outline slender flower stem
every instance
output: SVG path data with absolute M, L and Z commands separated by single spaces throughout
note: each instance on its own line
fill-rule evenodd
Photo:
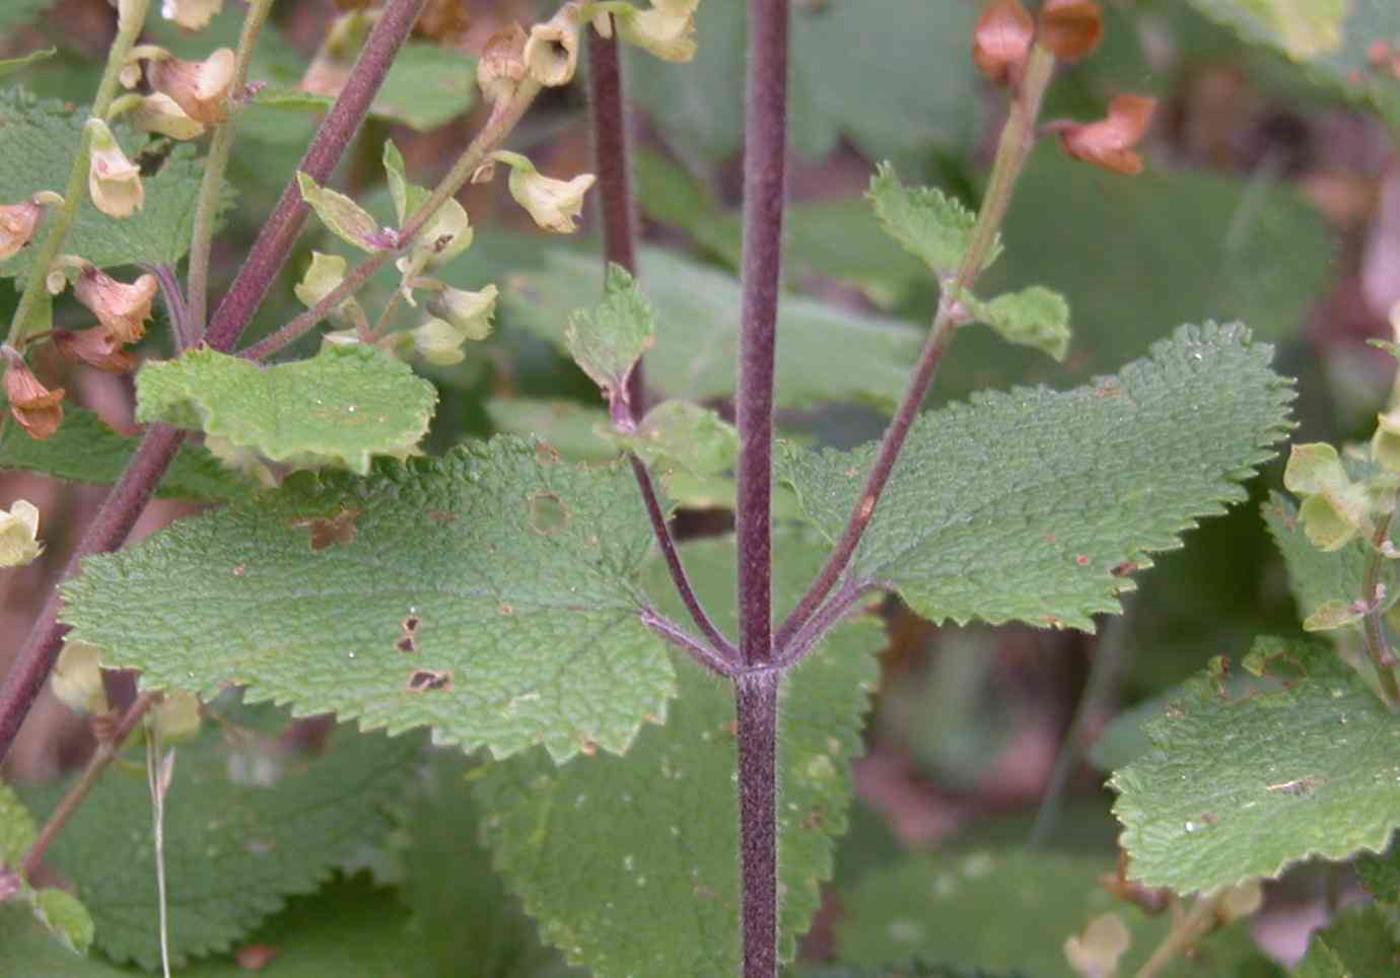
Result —
M 225 120 L 215 128 L 206 159 L 196 204 L 190 250 L 186 293 L 191 318 L 202 334 L 207 310 L 207 287 L 212 240 L 226 171 L 235 135 L 236 107 Z M 241 95 L 246 85 L 250 61 L 260 32 L 274 0 L 250 0 L 236 51 L 230 102 Z
M 873 466 L 843 532 L 824 566 L 778 631 L 774 643 L 781 649 L 807 622 L 847 568 L 865 530 L 869 525 L 910 429 L 931 386 L 938 367 L 961 320 L 960 297 L 972 286 L 990 254 L 1017 180 L 1035 140 L 1035 121 L 1055 63 L 1052 55 L 1038 44 L 1033 50 L 1000 139 L 989 183 L 963 262 L 951 282 L 944 283 L 933 324 L 902 401 L 884 435 Z
M 279 351 L 312 329 L 343 301 L 351 296 L 379 270 L 411 246 L 417 235 L 434 215 L 471 177 L 514 128 L 539 93 L 539 84 L 527 79 L 520 84 L 513 96 L 496 103 L 487 122 L 425 201 L 407 220 L 398 233 L 397 247 L 375 252 L 351 270 L 340 283 L 315 305 L 276 331 L 241 352 L 246 359 L 261 360 Z
M 797 664 L 815 647 L 822 637 L 856 608 L 862 600 L 872 593 L 881 589 L 879 585 L 871 584 L 860 586 L 847 582 L 835 591 L 830 598 L 807 622 L 778 653 L 775 659 L 776 664 L 785 669 Z
M 61 251 L 79 207 L 86 196 L 92 134 L 88 128 L 83 126 L 62 202 L 53 209 L 44 241 L 33 256 L 32 266 L 13 316 L 6 340 L 7 344 L 21 349 L 38 301 L 44 294 L 44 280 L 54 260 Z M 119 18 L 117 33 L 109 49 L 107 62 L 90 109 L 90 118 L 104 119 L 118 90 L 120 72 L 145 23 L 150 0 L 133 0 Z
M 1363 618 L 1363 630 L 1366 652 L 1374 668 L 1383 698 L 1392 709 L 1400 708 L 1400 690 L 1395 673 L 1396 657 L 1386 636 L 1383 618 L 1384 597 L 1380 576 L 1385 559 L 1379 548 L 1388 540 L 1392 516 L 1388 513 L 1378 521 L 1372 540 L 1372 549 L 1366 565 L 1361 598 L 1367 608 Z
M 744 152 L 742 286 L 736 416 L 739 439 L 736 518 L 740 647 L 745 664 L 762 664 L 771 661 L 771 494 L 776 318 L 779 294 L 786 165 L 787 73 L 789 0 L 750 0 Z
M 173 343 L 177 352 L 187 349 L 197 341 L 198 330 L 190 318 L 187 305 L 177 275 L 170 265 L 159 265 L 149 268 L 157 280 L 171 326 Z
M 1135 974 L 1135 978 L 1155 978 L 1170 964 L 1200 939 L 1213 930 L 1218 922 L 1216 916 L 1223 894 L 1223 890 L 1221 895 L 1198 897 L 1189 912 L 1175 922 L 1166 936 Z
M 137 698 L 122 717 L 110 737 L 104 737 L 98 744 L 81 776 L 68 790 L 43 825 L 23 859 L 22 875 L 31 882 L 41 863 L 47 850 L 78 808 L 109 765 L 117 756 L 125 740 L 159 698 L 159 693 L 145 693 Z
M 426 0 L 391 0 L 371 32 L 343 90 L 321 124 L 300 166 L 319 180 L 328 179 L 362 121 L 399 48 L 403 44 Z M 114 550 L 122 544 L 175 456 L 185 433 L 162 424 L 149 427 L 122 476 L 110 491 L 64 569 L 64 579 L 76 575 L 81 560 L 88 555 Z M 288 255 L 305 213 L 294 174 L 206 333 L 206 340 L 214 349 L 229 350 L 241 334 Z M 0 761 L 5 757 L 53 665 L 67 628 L 57 622 L 60 600 L 56 591 L 50 594 L 0 686 Z
M 744 155 L 742 274 L 736 416 L 739 439 L 736 521 L 739 646 L 744 671 L 735 677 L 739 795 L 743 978 L 777 978 L 777 705 L 782 670 L 770 667 L 773 657 L 771 606 L 771 493 L 776 324 L 781 268 L 781 247 L 786 171 L 787 76 L 789 0 L 749 0 Z
M 329 180 L 362 123 L 395 58 L 427 0 L 389 0 L 374 25 L 341 92 L 323 120 L 297 168 L 323 184 Z M 231 285 L 208 324 L 205 339 L 210 347 L 226 352 L 232 349 L 261 304 L 263 298 L 285 263 L 308 212 L 294 172 Z

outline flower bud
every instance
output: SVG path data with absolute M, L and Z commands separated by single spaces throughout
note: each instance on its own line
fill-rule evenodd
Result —
M 94 266 L 87 266 L 79 275 L 74 287 L 74 293 L 78 300 L 92 312 L 118 343 L 123 345 L 139 341 L 145 334 L 145 322 L 152 316 L 152 304 L 158 288 L 157 280 L 153 274 L 143 274 L 132 284 L 121 283 Z
M 297 299 L 309 308 L 314 307 L 339 286 L 346 276 L 347 262 L 344 257 L 313 251 L 311 264 L 294 290 Z M 341 302 L 326 317 L 335 325 L 353 327 L 358 324 L 367 324 L 362 309 L 354 298 L 350 297 Z
M 1115 978 L 1118 974 L 1118 963 L 1133 943 L 1131 934 L 1118 915 L 1111 912 L 1102 914 L 1092 919 L 1081 933 L 1070 936 L 1063 945 L 1065 957 L 1075 972 L 1083 978 Z
M 73 331 L 57 329 L 52 332 L 51 340 L 59 355 L 70 362 L 83 363 L 101 371 L 116 374 L 132 373 L 136 368 L 138 361 L 135 355 L 123 349 L 121 344 L 106 327 L 99 326 L 83 330 Z
M 516 23 L 509 28 L 499 31 L 490 37 L 482 50 L 477 67 L 477 83 L 487 101 L 494 104 L 511 97 L 527 73 L 524 55 L 526 36 L 522 28 Z
M 94 204 L 103 214 L 118 219 L 128 217 L 143 207 L 144 194 L 139 167 L 128 159 L 105 123 L 98 119 L 89 119 L 86 125 L 91 134 L 91 149 L 89 167 L 89 191 Z
M 576 4 L 566 4 L 550 21 L 532 26 L 522 53 L 527 70 L 536 81 L 547 87 L 556 87 L 566 84 L 573 78 L 577 66 L 580 36 L 579 12 Z
M 32 199 L 21 203 L 9 205 L 0 205 L 0 261 L 4 261 L 12 257 L 32 239 L 38 227 L 43 211 L 43 207 Z
M 647 51 L 659 59 L 674 62 L 690 62 L 696 54 L 695 27 L 692 6 L 685 4 L 654 4 L 652 8 L 644 11 L 633 8 L 616 14 L 617 27 L 620 38 L 624 41 Z
M 197 138 L 205 132 L 204 124 L 190 117 L 173 98 L 164 93 L 158 92 L 141 98 L 133 113 L 132 119 L 136 126 L 146 132 L 154 133 L 179 141 L 185 141 Z
M 203 29 L 222 8 L 223 0 L 163 0 L 161 13 L 164 19 L 172 21 L 185 30 L 196 31 Z
M 33 504 L 21 498 L 12 504 L 9 510 L 0 509 L 0 567 L 16 567 L 29 564 L 41 554 L 44 548 L 37 538 L 40 511 Z
M 1098 4 L 1092 0 L 1045 0 L 1040 12 L 1039 41 L 1059 59 L 1068 62 L 1081 60 L 1096 48 L 1102 36 L 1102 15 Z
M 263 456 L 253 449 L 237 446 L 227 438 L 213 435 L 206 435 L 204 445 L 207 451 L 226 468 L 269 489 L 278 485 L 278 477 Z
M 100 716 L 108 712 L 109 707 L 102 675 L 99 648 L 89 643 L 75 640 L 65 643 L 54 666 L 50 682 L 51 691 L 65 705 L 76 713 Z
M 1371 458 L 1386 471 L 1394 473 L 1400 472 L 1400 408 L 1387 414 L 1378 415 L 1378 424 L 1371 443 Z
M 8 363 L 3 383 L 12 416 L 34 440 L 44 440 L 52 436 L 61 424 L 63 415 L 62 402 L 65 392 L 62 388 L 50 390 L 40 383 L 19 354 L 10 353 L 7 357 Z
M 151 712 L 152 721 L 164 742 L 171 743 L 189 740 L 198 733 L 201 721 L 201 706 L 195 694 L 180 690 L 168 690 Z
M 1132 148 L 1141 140 L 1147 129 L 1156 106 L 1156 99 L 1128 94 L 1114 96 L 1110 103 L 1107 117 L 1094 123 L 1061 125 L 1058 129 L 1062 147 L 1071 156 L 1110 171 L 1130 175 L 1139 173 L 1143 166 L 1142 159 Z
M 1034 22 L 1019 0 L 993 0 L 982 11 L 974 30 L 973 57 L 978 68 L 988 80 L 999 86 L 1015 85 L 1021 76 L 1029 54 L 1034 35 Z
M 465 357 L 462 347 L 467 337 L 451 323 L 439 318 L 429 317 L 422 324 L 410 331 L 414 351 L 427 363 L 443 366 L 449 366 L 461 362 Z
M 511 166 L 509 189 L 514 199 L 524 207 L 540 228 L 556 233 L 569 233 L 575 230 L 578 216 L 581 212 L 585 193 L 596 180 L 594 174 L 582 174 L 567 181 L 544 177 L 527 158 L 516 153 L 496 152 L 495 159 Z
M 494 284 L 489 284 L 481 290 L 474 292 L 447 287 L 428 301 L 429 311 L 445 320 L 467 340 L 478 341 L 486 339 L 492 332 L 492 320 L 498 296 L 498 290 Z
M 232 48 L 219 48 L 203 61 L 186 61 L 168 56 L 150 62 L 147 74 L 153 88 L 174 100 L 189 117 L 205 125 L 223 122 L 228 116 L 227 102 L 234 80 L 236 58 Z

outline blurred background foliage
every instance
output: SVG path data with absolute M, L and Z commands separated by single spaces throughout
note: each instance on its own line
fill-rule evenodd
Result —
M 991 290 L 1043 283 L 1068 297 L 1075 339 L 1062 365 L 972 329 L 959 338 L 935 388 L 938 403 L 1017 384 L 1070 385 L 1114 369 L 1184 322 L 1241 320 L 1277 349 L 1276 363 L 1298 380 L 1300 437 L 1333 441 L 1366 434 L 1389 389 L 1393 364 L 1364 340 L 1388 335 L 1387 314 L 1400 297 L 1400 85 L 1372 42 L 1400 43 L 1400 8 L 1390 0 L 1356 0 L 1341 48 L 1316 58 L 1266 3 L 1107 0 L 1104 46 L 1053 83 L 1045 117 L 1098 118 L 1112 95 L 1130 90 L 1160 99 L 1142 176 L 1121 177 L 1066 160 L 1048 143 L 1035 153 L 1013 202 Z M 1296 633 L 1298 617 L 1258 508 L 1280 477 L 1276 466 L 1255 480 L 1251 501 L 1187 534 L 1187 545 L 1141 574 L 1125 620 L 1092 636 L 1021 628 L 933 628 L 891 603 L 883 682 L 857 778 L 859 801 L 829 897 L 805 952 L 877 963 L 891 940 L 911 954 L 965 940 L 967 963 L 1028 970 L 1059 955 L 1050 937 L 1017 930 L 1068 885 L 1092 904 L 1095 875 L 1113 866 L 1115 833 L 1101 771 L 1142 749 L 1137 726 L 1170 688 L 1217 655 L 1240 656 L 1256 633 Z M 791 170 L 779 388 L 780 424 L 792 437 L 843 446 L 878 436 L 926 328 L 937 296 L 924 267 L 882 234 L 861 195 L 876 162 L 893 159 L 905 180 L 938 186 L 975 207 L 1002 109 L 1001 98 L 982 83 L 968 55 L 975 0 L 794 0 Z M 729 413 L 738 289 L 743 7 L 737 0 L 703 0 L 698 15 L 699 57 L 683 67 L 628 53 L 644 255 L 641 281 L 660 312 L 661 332 L 646 369 L 655 394 L 693 397 Z M 496 282 L 503 296 L 495 335 L 454 366 L 428 368 L 441 396 L 429 450 L 501 430 L 537 433 L 574 458 L 606 455 L 596 390 L 558 348 L 563 317 L 602 281 L 595 220 L 572 240 L 536 234 L 497 182 L 463 192 L 477 235 L 470 252 L 447 269 L 449 283 L 475 289 Z M 391 212 L 378 161 L 386 137 L 402 148 L 415 182 L 430 185 L 483 115 L 471 77 L 476 52 L 496 29 L 546 11 L 528 0 L 435 0 L 336 181 L 383 218 Z M 236 194 L 214 252 L 214 296 L 227 284 L 309 137 L 323 104 L 296 91 L 337 7 L 329 0 L 277 4 L 251 75 L 266 86 L 242 114 L 229 177 Z M 51 45 L 58 54 L 7 78 L 42 97 L 80 103 L 93 91 L 114 16 L 104 0 L 8 0 L 0 11 L 0 58 Z M 9 470 L 0 474 L 0 497 L 39 500 L 55 532 L 42 562 L 0 580 L 1 669 L 101 492 Z M 543 100 L 511 141 L 549 174 L 592 170 L 583 79 Z M 1296 959 L 1319 912 L 1320 876 L 1303 871 L 1275 886 L 1253 934 L 1273 956 Z M 48 777 L 82 755 L 85 732 L 48 699 L 11 761 L 17 777 Z M 1061 863 L 1009 861 L 1023 907 L 998 906 L 1003 889 L 977 890 L 981 865 L 942 850 L 1017 849 L 1032 836 Z M 300 311 L 291 289 L 316 249 L 340 247 L 310 226 L 248 335 L 264 335 Z M 132 432 L 130 383 L 109 376 L 71 375 L 69 396 L 122 432 Z M 148 37 L 181 54 L 198 55 L 234 37 L 242 10 L 233 2 L 205 33 L 184 36 L 153 16 Z M 942 893 L 930 880 L 970 880 L 955 916 L 929 910 L 947 934 L 890 930 L 889 921 Z M 704 535 L 728 527 L 723 479 L 683 494 L 682 533 Z M 1221 944 L 1212 974 L 1269 974 L 1243 929 Z M 157 501 L 142 524 L 142 534 L 192 510 L 189 504 Z M 386 272 L 361 298 L 377 310 L 397 282 Z M 56 325 L 82 326 L 81 308 L 65 297 L 56 308 Z M 169 336 L 153 328 L 145 352 L 165 356 Z M 17 297 L 0 279 L 0 316 L 9 316 Z M 987 956 L 1011 941 L 1025 953 Z

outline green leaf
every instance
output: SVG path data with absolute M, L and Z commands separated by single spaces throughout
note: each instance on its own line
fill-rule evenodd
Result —
M 387 140 L 384 145 L 382 160 L 398 223 L 401 227 L 407 216 L 415 212 L 430 197 L 430 192 L 423 188 L 410 183 L 406 177 L 406 165 L 400 150 L 392 140 Z
M 1379 42 L 1394 48 L 1400 45 L 1400 10 L 1389 0 L 1192 0 L 1192 5 L 1208 18 L 1232 28 L 1248 41 L 1265 46 L 1307 69 L 1310 77 L 1358 101 L 1370 102 L 1393 123 L 1400 121 L 1400 84 L 1383 64 L 1373 64 L 1370 55 L 1371 46 Z
M 826 400 L 861 400 L 889 408 L 897 401 L 922 340 L 922 331 L 886 318 L 862 317 L 830 308 L 829 304 L 790 296 L 783 301 L 778 321 L 776 398 L 779 407 L 799 407 Z M 647 383 L 667 396 L 699 401 L 733 394 L 740 301 L 739 284 L 730 276 L 668 252 L 652 250 L 643 252 L 640 276 L 656 314 L 656 344 L 647 354 Z M 601 270 L 595 257 L 552 247 L 538 270 L 512 276 L 504 291 L 504 303 L 515 322 L 567 352 L 562 326 L 580 296 L 597 294 L 602 286 Z
M 541 440 L 572 461 L 604 461 L 616 457 L 617 449 L 609 434 L 609 419 L 606 410 L 588 407 L 573 401 L 547 400 L 527 398 L 493 398 L 486 403 L 486 410 L 494 427 L 500 432 Z
M 300 714 L 335 712 L 368 728 L 432 727 L 436 741 L 507 755 L 541 742 L 561 761 L 592 744 L 625 751 L 646 715 L 664 715 L 675 677 L 658 641 L 639 621 L 640 568 L 652 544 L 651 532 L 627 466 L 581 468 L 559 463 L 555 454 L 506 437 L 460 449 L 440 459 L 381 464 L 367 481 L 336 473 L 294 475 L 279 491 L 202 518 L 184 521 L 119 554 L 89 559 L 67 588 L 64 620 L 104 651 L 105 663 L 141 669 L 146 685 L 212 692 L 228 681 L 248 685 L 250 697 L 292 703 Z M 178 588 L 186 614 L 172 614 L 167 596 Z
M 970 298 L 964 300 L 975 320 L 985 323 L 1007 342 L 1039 350 L 1058 361 L 1063 361 L 1068 351 L 1071 336 L 1068 304 L 1060 294 L 1040 286 L 1032 286 L 1018 292 L 1004 294 L 987 302 Z
M 656 405 L 649 410 L 638 425 L 635 435 L 618 438 L 663 475 L 680 470 L 699 476 L 716 475 L 726 472 L 734 465 L 738 451 L 737 430 L 711 409 L 686 401 L 668 400 Z
M 665 726 L 647 727 L 624 757 L 588 756 L 556 769 L 540 751 L 488 767 L 479 783 L 484 832 L 498 869 L 540 924 L 542 935 L 599 978 L 645 975 L 702 978 L 738 973 L 737 813 L 735 783 L 732 690 L 682 658 L 677 664 L 681 687 Z M 844 831 L 850 797 L 849 762 L 860 750 L 860 722 L 877 672 L 872 654 L 880 634 L 869 622 L 846 625 L 790 676 L 781 707 L 780 808 L 781 949 L 788 960 L 819 904 L 818 884 L 831 876 L 834 838 Z M 699 592 L 722 629 L 734 622 L 733 544 L 725 539 L 688 544 L 684 559 Z M 821 550 L 790 536 L 779 540 L 775 602 L 789 606 L 820 563 Z M 662 573 L 653 574 L 658 590 L 670 591 Z
M 357 345 L 326 347 L 310 359 L 266 366 L 208 349 L 194 349 L 171 361 L 146 363 L 137 377 L 138 419 L 144 422 L 163 422 L 227 440 L 232 447 L 254 451 L 272 461 L 301 466 L 341 465 L 359 473 L 367 472 L 372 455 L 401 455 L 411 451 L 426 432 L 437 396 L 432 384 L 414 375 L 410 367 L 373 348 Z
M 564 328 L 564 339 L 572 358 L 604 392 L 625 392 L 628 378 L 635 364 L 653 343 L 656 329 L 654 313 L 632 276 L 620 265 L 610 264 L 605 279 L 602 299 L 592 310 L 578 309 L 569 317 Z
M 406 978 L 440 978 L 417 965 L 417 952 L 407 932 L 407 913 L 393 892 L 373 888 L 362 878 L 334 882 L 314 896 L 293 898 L 288 908 L 247 939 L 247 946 L 259 945 L 275 952 L 271 962 L 256 972 L 257 978 L 344 978 L 348 976 L 392 976 Z M 66 950 L 44 933 L 32 916 L 18 907 L 0 906 L 0 973 L 28 978 L 137 978 L 150 972 L 113 965 L 98 957 L 82 958 Z M 209 959 L 178 970 L 178 978 L 247 978 L 252 972 L 231 960 Z
M 32 844 L 37 833 L 37 826 L 28 809 L 8 785 L 0 781 L 0 869 L 18 870 L 24 855 Z
M 979 131 L 979 82 L 970 57 L 970 40 L 976 15 L 975 6 L 906 0 L 867 0 L 861 3 L 821 3 L 794 9 L 789 87 L 791 140 L 795 150 L 808 159 L 820 159 L 835 149 L 841 135 L 848 136 L 869 159 L 893 158 L 911 166 L 926 164 L 929 147 L 955 149 L 970 146 Z M 744 7 L 731 3 L 703 3 L 696 12 L 698 52 L 693 63 L 681 66 L 660 62 L 641 52 L 628 51 L 631 91 L 669 142 L 686 155 L 714 161 L 736 155 L 741 147 L 745 36 Z
M 905 250 L 919 258 L 941 279 L 955 274 L 961 265 L 970 242 L 977 216 L 956 200 L 948 197 L 939 190 L 925 187 L 910 188 L 903 185 L 891 164 L 885 163 L 879 166 L 871 181 L 867 195 L 882 226 Z M 998 239 L 989 249 L 979 271 L 991 265 L 1000 254 L 1001 246 Z
M 490 854 L 479 841 L 480 819 L 470 781 L 469 762 L 457 752 L 436 753 L 403 822 L 408 844 L 400 856 L 404 874 L 402 889 L 404 902 L 411 910 L 410 936 L 431 973 L 444 978 L 467 973 L 501 978 L 540 978 L 581 974 L 566 967 L 555 952 L 541 944 L 536 927 L 491 868 Z
M 57 53 L 57 49 L 53 47 L 36 50 L 22 56 L 4 59 L 0 59 L 0 78 L 19 70 L 51 58 Z
M 249 729 L 239 729 L 235 719 L 227 733 L 210 723 L 198 740 L 178 747 L 165 817 L 165 849 L 172 958 L 176 961 L 225 950 L 281 907 L 288 895 L 313 892 L 335 867 L 388 831 L 383 807 L 403 791 L 420 741 L 359 734 L 343 727 L 332 735 L 327 751 L 318 756 L 300 756 Z M 98 783 L 48 851 L 46 862 L 74 885 L 96 924 L 96 945 L 112 959 L 154 969 L 160 961 L 155 921 L 157 898 L 149 790 L 140 773 L 116 768 Z
M 426 131 L 442 126 L 468 111 L 476 99 L 476 60 L 451 47 L 411 40 L 400 50 L 373 104 L 372 113 L 381 119 L 403 124 L 416 131 Z
M 297 175 L 298 184 L 303 200 L 316 214 L 324 226 L 343 241 L 359 249 L 372 252 L 391 246 L 394 242 L 372 215 L 348 196 L 320 185 L 310 175 L 299 171 Z
M 25 470 L 76 482 L 106 485 L 115 482 L 125 468 L 139 441 L 138 437 L 118 434 L 103 423 L 95 413 L 65 404 L 64 421 L 54 436 L 41 442 L 32 439 L 16 425 L 7 425 L 0 433 L 0 470 Z M 251 484 L 219 464 L 204 448 L 186 443 L 180 450 L 157 490 L 157 496 L 201 502 L 220 502 L 245 497 L 253 488 Z
M 1308 540 L 1296 504 L 1282 493 L 1272 492 L 1261 509 L 1270 533 L 1284 558 L 1292 591 L 1302 618 L 1307 619 L 1326 607 L 1349 606 L 1363 597 L 1366 568 L 1371 553 L 1368 543 L 1358 538 L 1337 550 L 1323 551 Z M 1396 570 L 1393 562 L 1387 560 L 1382 566 L 1382 582 L 1386 584 L 1388 594 L 1395 596 Z
M 83 903 L 66 891 L 56 888 L 43 888 L 34 893 L 33 903 L 36 914 L 46 927 L 59 939 L 62 944 L 77 954 L 86 954 L 93 941 L 95 928 L 94 921 Z
M 202 168 L 191 145 L 176 146 L 153 174 L 143 175 L 145 207 L 131 218 L 119 220 L 102 215 L 85 195 L 64 248 L 100 267 L 174 264 L 187 253 Z M 18 89 L 0 90 L 0 202 L 13 203 L 44 189 L 62 193 L 86 117 L 84 110 L 53 101 L 39 100 Z M 0 262 L 0 276 L 21 276 L 29 273 L 32 249 L 25 249 L 6 262 Z M 144 144 L 144 136 L 132 133 L 128 128 L 114 123 L 111 129 L 129 155 Z
M 1133 586 L 1128 572 L 1149 564 L 1147 553 L 1178 548 L 1180 532 L 1246 495 L 1239 486 L 1286 430 L 1290 386 L 1269 368 L 1270 347 L 1249 344 L 1243 327 L 1211 325 L 1185 328 L 1154 347 L 1151 355 L 1090 386 L 1059 394 L 1040 388 L 990 394 L 919 417 L 850 567 L 853 580 L 892 586 L 921 614 L 934 621 L 1009 621 L 1092 629 L 1092 615 L 1119 610 L 1117 594 Z M 876 446 L 868 445 L 851 452 L 807 452 L 788 446 L 779 464 L 779 478 L 794 488 L 806 513 L 831 540 L 840 534 L 863 486 Z
M 1111 858 L 1015 850 L 969 850 L 911 857 L 865 875 L 841 900 L 845 913 L 836 929 L 840 959 L 872 968 L 917 957 L 969 969 L 978 967 L 1044 978 L 1081 978 L 1065 957 L 1064 943 L 1100 914 L 1113 913 L 1126 928 L 1132 941 L 1115 974 L 1133 976 L 1168 932 L 1167 916 L 1148 916 L 1134 905 L 1117 901 L 1098 883 L 1101 876 L 1112 871 Z M 1252 970 L 1263 958 L 1239 928 L 1232 928 L 1198 945 L 1189 965 L 1180 962 L 1163 973 L 1174 978 L 1232 978 L 1277 972 Z
M 1315 932 L 1310 941 L 1306 955 L 1292 973 L 1297 978 L 1365 978 L 1393 974 L 1400 957 L 1400 941 L 1396 940 L 1394 920 L 1383 910 L 1375 906 L 1349 907 L 1339 913 L 1326 928 Z
M 1292 863 L 1313 856 L 1343 860 L 1361 850 L 1382 851 L 1400 820 L 1400 771 L 1395 764 L 1395 745 L 1400 742 L 1400 724 L 1355 672 L 1341 663 L 1329 646 L 1273 640 L 1259 643 L 1250 660 L 1264 663 L 1268 674 L 1240 691 L 1219 685 L 1206 675 L 1190 681 L 1159 718 L 1145 727 L 1154 749 L 1114 775 L 1111 784 L 1120 793 L 1114 810 L 1123 826 L 1122 843 L 1131 858 L 1130 875 L 1152 886 L 1167 886 L 1182 892 L 1210 889 L 1255 877 L 1275 877 Z
M 1400 851 L 1392 842 L 1391 847 L 1382 855 L 1364 854 L 1355 861 L 1355 868 L 1358 878 L 1366 890 L 1379 902 L 1395 905 L 1400 904 Z

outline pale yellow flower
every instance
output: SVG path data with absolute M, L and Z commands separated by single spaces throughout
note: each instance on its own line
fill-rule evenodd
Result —
M 90 119 L 86 124 L 91 134 L 91 149 L 89 167 L 89 191 L 94 204 L 103 214 L 118 219 L 128 217 L 141 209 L 144 203 L 144 191 L 138 166 L 128 159 L 105 123 L 98 119 Z
M 0 510 L 0 567 L 15 567 L 29 564 L 41 554 L 44 548 L 37 538 L 39 522 L 39 510 L 29 501 L 21 499 L 13 503 L 9 510 Z
M 89 643 L 81 641 L 69 641 L 62 648 L 51 675 L 50 685 L 55 697 L 76 713 L 98 715 L 108 713 L 109 706 L 102 677 L 99 648 Z

